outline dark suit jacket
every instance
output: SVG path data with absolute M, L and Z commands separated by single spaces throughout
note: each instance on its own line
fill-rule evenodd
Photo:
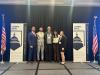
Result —
M 37 37 L 31 32 L 29 32 L 28 37 L 28 42 L 29 46 L 31 46 L 36 47 L 37 45 Z
M 47 33 L 49 32 L 46 32 L 44 36 L 45 41 L 44 39 L 45 46 L 47 43 Z M 52 37 L 51 35 L 52 42 L 53 44 L 53 34 L 51 32 Z

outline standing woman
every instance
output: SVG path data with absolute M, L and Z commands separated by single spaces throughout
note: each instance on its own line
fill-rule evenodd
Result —
M 62 30 L 61 32 L 60 30 L 60 38 L 59 43 L 61 56 L 61 64 L 65 64 L 65 51 L 67 38 Z
M 55 62 L 59 62 L 59 49 L 58 51 L 59 43 L 59 36 L 57 32 L 58 31 L 54 31 L 53 38 L 53 44 L 54 56 L 54 60 Z
M 41 50 L 41 59 L 43 62 L 44 58 L 44 35 L 43 28 L 41 26 L 39 29 L 39 32 L 37 32 L 37 39 L 38 37 L 37 42 L 38 48 L 37 55 L 37 59 L 39 62 L 40 59 L 40 55 L 39 57 L 40 53 Z

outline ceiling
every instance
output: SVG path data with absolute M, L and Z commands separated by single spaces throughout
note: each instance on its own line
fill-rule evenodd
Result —
M 13 5 L 11 4 L 16 5 L 20 4 L 23 5 L 52 5 L 65 6 L 100 6 L 100 0 L 0 0 L 0 4 L 9 4 Z

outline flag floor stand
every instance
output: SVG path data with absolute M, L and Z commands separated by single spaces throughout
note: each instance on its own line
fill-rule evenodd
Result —
M 95 61 L 95 57 L 94 55 L 94 59 L 93 63 L 97 63 L 96 59 Z

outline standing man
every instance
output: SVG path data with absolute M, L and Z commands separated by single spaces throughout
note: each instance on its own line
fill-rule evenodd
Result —
M 37 39 L 35 31 L 35 26 L 32 26 L 32 30 L 31 31 L 28 35 L 28 40 L 29 48 L 28 61 L 36 61 L 37 48 Z
M 40 55 L 39 57 L 40 53 L 41 50 L 41 59 L 43 62 L 44 58 L 44 35 L 43 28 L 41 26 L 39 29 L 39 32 L 37 32 L 37 36 L 38 40 L 37 39 L 38 44 L 37 42 L 38 47 L 37 56 L 38 62 L 40 59 Z
M 52 56 L 53 48 L 52 50 L 53 37 L 51 29 L 51 26 L 48 26 L 47 28 L 47 32 L 45 34 L 45 48 L 46 46 L 45 50 L 45 54 L 46 60 L 51 62 L 52 60 Z

